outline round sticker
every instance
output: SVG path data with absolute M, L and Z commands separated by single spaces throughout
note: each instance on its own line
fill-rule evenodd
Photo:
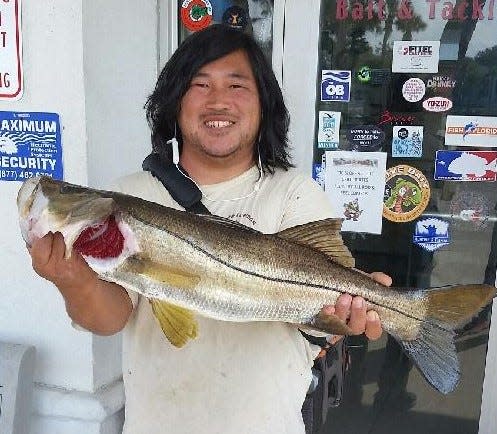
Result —
M 403 84 L 402 91 L 403 97 L 409 102 L 418 102 L 424 97 L 426 89 L 425 83 L 421 79 L 417 78 L 410 78 Z
M 421 171 L 413 167 L 406 165 L 398 165 L 388 169 L 386 173 L 386 180 L 384 197 L 383 216 L 388 220 L 395 222 L 408 222 L 415 219 L 421 215 L 427 206 L 430 198 L 430 186 L 428 181 Z
M 207 27 L 212 22 L 212 6 L 209 0 L 185 0 L 182 2 L 181 13 L 181 20 L 186 28 L 191 31 L 197 31 Z
M 247 19 L 247 15 L 244 9 L 238 6 L 232 6 L 227 9 L 223 14 L 222 18 L 222 22 L 233 28 L 244 31 L 248 21 Z
M 367 83 L 371 81 L 371 77 L 372 73 L 371 68 L 367 66 L 362 66 L 356 74 L 356 76 L 359 82 L 363 83 Z

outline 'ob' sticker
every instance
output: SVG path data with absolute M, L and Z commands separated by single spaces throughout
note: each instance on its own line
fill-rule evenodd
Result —
M 191 31 L 197 31 L 202 29 L 208 27 L 212 20 L 212 6 L 209 0 L 183 0 L 181 8 L 181 20 L 186 28 Z
M 384 198 L 383 215 L 387 220 L 395 222 L 409 222 L 421 215 L 427 206 L 430 198 L 430 186 L 428 181 L 421 171 L 410 166 L 406 165 L 399 165 L 387 169 Z

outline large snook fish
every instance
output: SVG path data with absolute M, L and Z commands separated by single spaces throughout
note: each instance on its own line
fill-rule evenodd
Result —
M 263 234 L 228 220 L 213 216 L 201 216 L 169 208 L 134 197 L 113 192 L 95 190 L 42 177 L 29 179 L 21 187 L 17 199 L 22 235 L 29 245 L 35 237 L 58 231 L 64 235 L 67 257 L 75 248 L 102 278 L 142 294 L 151 302 L 154 313 L 168 339 L 176 346 L 181 346 L 196 335 L 197 329 L 194 313 L 220 320 L 233 321 L 281 321 L 334 334 L 350 334 L 351 330 L 338 317 L 319 315 L 322 305 L 335 303 L 341 293 L 364 296 L 369 308 L 378 312 L 384 329 L 398 341 L 429 382 L 442 393 L 452 391 L 458 382 L 459 370 L 453 331 L 476 315 L 495 295 L 496 288 L 486 285 L 468 285 L 438 288 L 401 290 L 383 287 L 361 272 L 352 268 L 353 259 L 344 245 L 339 232 L 341 221 L 337 219 L 319 221 L 291 228 L 275 234 Z

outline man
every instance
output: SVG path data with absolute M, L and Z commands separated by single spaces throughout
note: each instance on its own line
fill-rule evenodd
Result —
M 316 353 L 295 327 L 282 323 L 232 323 L 198 318 L 200 336 L 181 350 L 172 347 L 165 339 L 146 299 L 115 284 L 101 281 L 79 255 L 64 260 L 64 245 L 61 235 L 57 233 L 34 242 L 31 251 L 34 270 L 56 284 L 65 299 L 67 311 L 75 323 L 95 333 L 106 335 L 123 330 L 123 371 L 126 394 L 126 410 L 125 433 L 304 433 L 300 409 L 311 380 L 311 366 Z M 146 105 L 154 151 L 171 160 L 172 150 L 168 141 L 177 136 L 180 148 L 180 165 L 184 174 L 196 182 L 203 193 L 203 202 L 212 213 L 233 219 L 263 232 L 270 233 L 310 221 L 329 217 L 331 212 L 323 193 L 314 183 L 291 168 L 287 146 L 288 116 L 278 84 L 261 51 L 251 37 L 224 26 L 212 26 L 189 37 L 173 55 L 160 74 L 156 87 Z M 375 339 L 382 333 L 377 312 L 366 312 L 364 300 L 343 295 L 335 306 L 324 307 L 326 313 L 339 315 L 356 332 Z M 159 181 L 146 171 L 119 180 L 115 189 L 172 207 L 179 207 Z

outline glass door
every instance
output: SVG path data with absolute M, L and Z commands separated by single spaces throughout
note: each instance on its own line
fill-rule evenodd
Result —
M 356 259 L 357 267 L 367 271 L 381 270 L 392 276 L 394 286 L 416 288 L 475 283 L 494 283 L 497 260 L 497 183 L 497 26 L 493 1 L 466 2 L 408 1 L 286 0 L 283 69 L 283 87 L 292 117 L 292 142 L 297 163 L 301 169 L 313 175 L 335 202 L 337 214 L 348 224 L 342 234 Z M 385 335 L 379 342 L 368 342 L 360 337 L 351 339 L 351 362 L 343 404 L 329 413 L 325 433 L 479 433 L 494 432 L 496 407 L 492 385 L 496 384 L 494 369 L 488 369 L 482 406 L 482 392 L 486 360 L 496 360 L 496 336 L 491 337 L 487 359 L 491 310 L 489 306 L 470 323 L 457 331 L 456 345 L 461 365 L 461 379 L 456 390 L 446 395 L 433 390 L 404 355 L 395 341 Z M 336 165 L 372 161 L 380 166 L 384 157 L 386 161 L 385 173 L 384 185 L 373 176 L 361 176 L 363 169 L 336 170 Z M 379 213 L 370 218 L 374 225 L 359 224 L 369 209 L 378 208 L 378 199 L 363 192 L 381 188 Z

